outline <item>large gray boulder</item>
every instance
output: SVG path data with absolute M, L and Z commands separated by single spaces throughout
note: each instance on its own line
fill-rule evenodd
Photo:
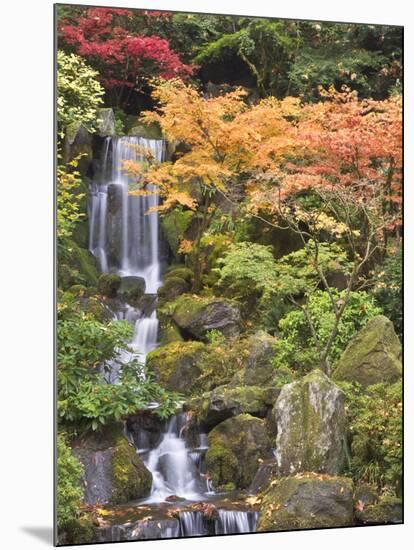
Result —
M 264 495 L 260 509 L 257 527 L 257 531 L 282 531 L 286 530 L 349 526 L 353 524 L 353 511 L 352 480 L 342 477 L 333 477 L 322 475 L 318 475 L 310 473 L 296 476 L 282 478 L 278 480 L 274 480 Z
M 333 375 L 334 380 L 360 383 L 364 387 L 382 382 L 392 383 L 397 381 L 402 376 L 401 349 L 401 344 L 395 332 L 392 322 L 382 314 L 373 318 L 353 337 L 339 361 Z
M 115 425 L 104 428 L 100 433 L 88 433 L 73 442 L 73 450 L 74 454 L 84 466 L 84 503 L 93 505 L 101 503 L 119 504 L 148 496 L 152 485 L 152 475 L 146 467 L 134 448 L 123 435 L 121 425 Z
M 208 332 L 213 330 L 221 332 L 226 337 L 233 338 L 239 336 L 241 319 L 238 305 L 233 301 L 221 298 L 210 297 L 202 297 L 185 294 L 178 299 L 172 316 L 174 321 L 181 330 L 200 340 L 207 340 Z
M 346 427 L 344 403 L 344 394 L 322 371 L 316 369 L 300 380 L 284 385 L 274 407 L 274 415 L 277 426 L 276 449 L 276 457 L 281 473 L 287 475 L 302 471 L 322 472 L 335 475 L 341 471 L 344 465 L 345 453 Z
M 210 474 L 215 488 L 221 488 L 228 490 L 237 488 L 246 490 L 250 485 L 261 461 L 271 456 L 271 443 L 267 431 L 265 421 L 247 414 L 241 414 L 235 417 L 230 418 L 219 424 L 208 434 L 208 450 L 206 454 L 206 470 Z

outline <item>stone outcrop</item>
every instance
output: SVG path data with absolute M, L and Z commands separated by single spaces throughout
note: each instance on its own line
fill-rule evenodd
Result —
M 338 381 L 357 382 L 364 387 L 382 382 L 392 383 L 398 380 L 402 375 L 401 352 L 401 345 L 392 323 L 386 316 L 379 315 L 371 319 L 352 339 L 340 359 L 334 371 L 333 378 Z
M 313 371 L 302 379 L 283 386 L 274 408 L 274 416 L 277 424 L 276 457 L 281 473 L 287 475 L 297 472 L 309 471 L 326 473 L 335 475 L 340 472 L 344 464 L 345 452 L 344 446 L 346 433 L 344 399 L 344 393 L 319 369 Z

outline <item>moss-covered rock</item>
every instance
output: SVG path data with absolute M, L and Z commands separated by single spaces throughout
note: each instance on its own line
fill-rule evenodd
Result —
M 383 382 L 394 383 L 402 376 L 401 351 L 401 344 L 395 332 L 392 322 L 384 316 L 380 315 L 371 319 L 351 340 L 336 366 L 333 376 L 334 380 L 352 382 L 357 382 L 364 387 Z
M 104 273 L 99 277 L 98 284 L 98 290 L 99 294 L 112 298 L 116 296 L 121 285 L 121 278 L 119 275 L 111 273 Z
M 171 275 L 166 277 L 163 285 L 159 288 L 157 293 L 160 300 L 173 300 L 180 295 L 185 293 L 189 291 L 190 287 L 189 283 L 181 277 Z
M 132 276 L 125 276 L 127 277 L 122 277 L 121 282 L 119 289 L 119 294 L 122 298 L 126 302 L 131 305 L 136 306 L 145 293 L 145 287 L 146 285 L 144 277 Z
M 383 496 L 378 502 L 369 504 L 365 506 L 361 505 L 359 500 L 359 505 L 356 506 L 355 517 L 358 523 L 365 525 L 374 525 L 395 524 L 402 523 L 403 517 L 403 506 L 402 501 L 400 498 L 389 496 Z
M 128 131 L 128 136 L 137 136 L 142 137 L 148 139 L 163 139 L 162 132 L 160 127 L 157 123 L 145 124 L 138 124 L 138 120 L 136 117 L 134 122 L 133 120 L 133 125 Z
M 185 404 L 185 409 L 193 411 L 195 421 L 206 429 L 209 430 L 221 422 L 228 418 L 236 416 L 242 413 L 248 413 L 254 416 L 264 418 L 276 399 L 278 391 L 271 388 L 265 388 L 258 386 L 248 386 L 240 387 L 220 386 L 209 392 L 204 393 L 201 397 L 192 399 Z
M 274 480 L 264 495 L 260 509 L 257 527 L 257 532 L 268 531 L 283 531 L 288 530 L 351 526 L 353 522 L 352 480 L 342 477 L 332 477 L 324 475 L 302 474 L 292 477 L 287 477 Z
M 112 474 L 113 478 L 112 495 L 111 499 L 113 503 L 122 503 L 148 495 L 150 493 L 152 484 L 152 475 L 147 469 L 141 459 L 137 454 L 135 448 L 129 443 L 125 437 L 119 436 L 115 442 L 112 458 Z
M 160 319 L 160 345 L 163 346 L 173 342 L 181 342 L 184 340 L 178 328 L 174 322 L 168 318 Z
M 275 353 L 273 347 L 277 339 L 264 331 L 259 331 L 247 337 L 246 344 L 247 354 L 245 358 L 244 367 L 235 376 L 230 385 L 240 386 L 238 385 L 273 385 L 276 371 L 272 363 Z
M 239 306 L 233 301 L 221 298 L 211 297 L 203 297 L 186 294 L 181 296 L 176 300 L 172 316 L 173 320 L 184 333 L 192 336 L 197 339 L 206 341 L 210 330 L 221 332 L 225 337 L 232 338 L 237 337 L 240 332 L 240 313 Z
M 58 274 L 58 280 L 63 283 L 63 288 L 67 288 L 75 284 L 82 284 L 88 287 L 92 286 L 96 287 L 98 280 L 98 271 L 95 257 L 87 250 L 80 247 L 74 241 L 68 240 L 65 252 L 66 258 L 59 261 Z
M 154 372 L 160 383 L 168 389 L 186 394 L 190 394 L 196 390 L 198 380 L 202 373 L 202 367 L 200 363 L 200 355 L 205 351 L 206 346 L 200 342 L 172 342 L 172 343 L 162 346 L 151 352 L 147 356 L 146 362 L 149 370 Z
M 249 487 L 259 465 L 259 461 L 268 458 L 271 452 L 271 445 L 266 428 L 265 421 L 247 414 L 240 414 L 217 425 L 208 435 L 209 448 L 206 454 L 206 469 L 212 478 L 215 488 L 219 488 L 231 483 L 237 488 L 244 489 Z
M 178 259 L 180 255 L 178 251 L 180 243 L 183 238 L 186 231 L 189 227 L 194 215 L 194 211 L 188 210 L 175 209 L 165 214 L 161 219 L 161 227 L 165 238 L 175 258 Z
M 73 442 L 73 451 L 75 455 L 82 463 L 84 467 L 84 499 L 86 504 L 108 503 L 119 504 L 135 499 L 142 498 L 149 495 L 152 483 L 152 474 L 148 471 L 135 449 L 122 434 L 122 425 L 116 424 L 103 428 L 101 432 L 87 433 Z
M 166 271 L 164 279 L 166 280 L 171 277 L 178 277 L 185 280 L 190 285 L 194 277 L 194 272 L 189 268 L 181 264 L 172 264 Z
M 346 424 L 343 392 L 320 370 L 316 369 L 302 379 L 283 386 L 274 408 L 274 416 L 277 424 L 276 455 L 278 465 L 282 473 L 286 475 L 296 472 L 305 471 L 321 472 L 335 475 L 342 470 L 345 458 Z

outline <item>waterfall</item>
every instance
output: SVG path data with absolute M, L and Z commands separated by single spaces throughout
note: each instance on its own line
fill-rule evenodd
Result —
M 124 170 L 124 161 L 146 162 L 146 155 L 151 154 L 155 161 L 161 162 L 165 159 L 166 149 L 164 140 L 147 139 L 135 136 L 127 137 L 107 137 L 104 142 L 100 175 L 92 184 L 89 205 L 90 232 L 89 241 L 89 249 L 96 257 L 102 272 L 115 272 L 122 276 L 133 276 L 145 278 L 146 293 L 154 295 L 161 284 L 159 245 L 159 217 L 157 212 L 148 213 L 150 209 L 158 206 L 159 198 L 154 186 L 147 186 L 148 195 L 134 196 L 129 194 L 130 188 L 134 181 Z
M 179 513 L 179 518 L 181 530 L 181 536 L 198 536 L 209 535 L 206 523 L 202 513 L 195 511 L 187 511 Z
M 223 510 L 218 510 L 218 518 L 216 521 L 216 528 L 215 530 L 216 534 L 227 534 L 244 533 L 255 532 L 258 516 L 258 512 Z
M 154 449 L 150 450 L 147 457 L 144 461 L 146 466 L 153 475 L 153 482 L 150 497 L 144 502 L 151 503 L 163 502 L 170 497 L 177 497 L 193 501 L 201 500 L 207 492 L 208 487 L 204 478 L 200 471 L 200 455 L 202 449 L 191 450 L 187 448 L 183 434 L 187 419 L 185 412 L 175 415 L 168 421 L 160 442 Z
M 99 176 L 91 183 L 89 205 L 89 249 L 95 256 L 102 272 L 114 272 L 123 277 L 139 277 L 145 279 L 145 294 L 154 296 L 161 283 L 161 266 L 159 244 L 159 216 L 157 211 L 148 212 L 158 205 L 159 198 L 155 186 L 147 186 L 148 195 L 133 196 L 129 194 L 133 180 L 124 170 L 124 161 L 145 162 L 146 156 L 150 153 L 157 162 L 165 160 L 166 143 L 162 140 L 147 139 L 135 136 L 105 138 L 101 158 L 101 167 Z M 134 324 L 134 336 L 130 344 L 135 356 L 141 363 L 145 363 L 146 355 L 157 346 L 158 330 L 159 323 L 155 311 L 147 314 L 125 303 L 116 314 L 117 319 L 126 319 Z M 119 368 L 115 363 L 105 377 L 110 383 L 117 383 Z M 130 357 L 123 353 L 122 360 L 126 360 Z

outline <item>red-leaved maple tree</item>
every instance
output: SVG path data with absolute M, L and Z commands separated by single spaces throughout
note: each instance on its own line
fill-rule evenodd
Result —
M 100 72 L 102 85 L 107 89 L 116 91 L 119 104 L 125 97 L 125 92 L 132 89 L 141 90 L 148 78 L 159 76 L 165 79 L 178 78 L 186 78 L 192 74 L 193 68 L 183 63 L 177 53 L 171 50 L 167 40 L 156 36 L 149 36 L 138 34 L 133 31 L 133 12 L 126 9 L 100 8 L 89 8 L 79 14 L 64 18 L 59 25 L 59 38 L 62 43 L 86 59 L 95 68 Z M 157 12 L 145 12 L 146 17 L 158 17 Z

